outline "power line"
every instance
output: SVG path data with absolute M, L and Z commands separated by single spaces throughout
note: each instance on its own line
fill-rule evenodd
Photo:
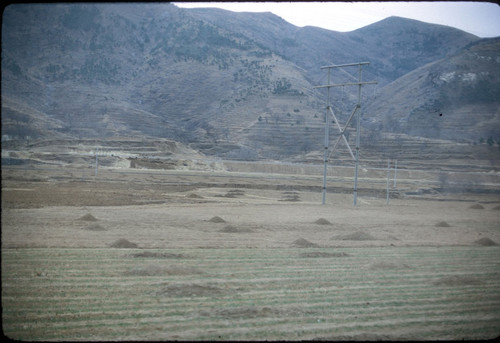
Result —
M 360 124 L 361 102 L 361 89 L 363 85 L 373 84 L 377 84 L 377 81 L 362 82 L 362 66 L 367 65 L 371 62 L 360 62 L 337 65 L 322 66 L 321 69 L 327 69 L 328 84 L 314 87 L 316 89 L 327 88 L 327 102 L 325 118 L 324 156 L 324 166 L 322 194 L 322 204 L 326 204 L 326 190 L 327 168 L 328 160 L 342 138 L 351 155 L 355 162 L 354 194 L 354 198 L 353 202 L 355 207 L 357 204 L 357 191 L 358 175 L 359 161 L 360 139 Z M 358 96 L 357 103 L 343 128 L 341 127 L 337 118 L 330 104 L 330 90 L 334 87 L 342 87 L 342 91 L 345 86 L 354 86 L 358 85 Z M 331 84 L 331 71 L 334 69 L 343 71 L 343 67 L 352 67 L 354 66 L 358 66 L 358 77 L 356 82 L 347 82 L 335 84 Z M 355 115 L 356 121 L 356 138 L 355 153 L 354 155 L 345 135 L 347 127 Z M 329 128 L 330 122 L 329 115 L 332 116 L 339 132 L 339 137 L 330 154 L 328 151 L 329 149 Z M 344 71 L 348 75 L 353 76 Z

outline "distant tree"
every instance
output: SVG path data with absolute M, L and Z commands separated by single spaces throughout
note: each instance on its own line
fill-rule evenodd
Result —
M 279 95 L 281 94 L 285 94 L 290 91 L 292 85 L 290 81 L 289 80 L 285 78 L 282 78 L 277 81 L 275 81 L 275 85 L 273 90 L 273 94 Z
M 491 135 L 487 140 L 487 144 L 490 146 L 493 146 L 494 142 L 493 138 L 492 137 Z

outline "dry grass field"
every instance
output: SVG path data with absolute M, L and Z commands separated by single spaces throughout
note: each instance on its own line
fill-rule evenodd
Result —
M 320 177 L 293 175 L 165 170 L 101 169 L 96 177 L 93 171 L 45 166 L 2 167 L 2 322 L 4 334 L 11 339 L 52 341 L 147 340 L 403 340 L 484 339 L 497 337 L 500 331 L 500 198 L 494 194 L 434 194 L 394 198 L 386 205 L 383 182 L 362 181 L 357 207 L 352 205 L 352 195 L 342 179 L 331 180 L 326 206 L 321 205 Z M 400 187 L 412 189 L 411 182 L 402 182 Z M 413 186 L 422 187 L 422 179 Z

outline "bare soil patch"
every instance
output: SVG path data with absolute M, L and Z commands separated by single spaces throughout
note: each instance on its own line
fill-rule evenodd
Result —
M 229 319 L 248 318 L 258 318 L 274 316 L 279 315 L 279 311 L 277 311 L 269 307 L 241 307 L 237 308 L 233 308 L 219 309 L 215 311 L 215 315 L 218 316 Z M 206 315 L 210 315 L 207 313 L 201 313 Z
M 84 230 L 93 231 L 106 231 L 107 229 L 96 223 L 89 225 L 85 227 L 84 226 Z
M 199 315 L 208 316 L 214 316 L 222 317 L 228 319 L 249 319 L 253 318 L 274 317 L 278 317 L 297 316 L 306 314 L 312 312 L 300 308 L 294 307 L 270 307 L 266 306 L 262 307 L 256 306 L 242 306 L 244 307 L 216 309 L 216 311 L 210 313 L 207 311 L 201 311 Z
M 294 191 L 286 191 L 282 193 L 282 196 L 280 200 L 279 201 L 297 202 L 301 201 L 299 193 Z
M 152 252 L 146 251 L 139 253 L 131 254 L 132 257 L 137 258 L 159 258 L 174 259 L 178 259 L 185 258 L 183 254 L 166 253 Z
M 113 248 L 138 248 L 138 244 L 134 243 L 131 242 L 126 239 L 122 238 L 123 239 L 119 239 L 110 245 Z
M 376 238 L 370 234 L 362 231 L 358 231 L 351 234 L 341 235 L 337 235 L 332 237 L 331 240 L 347 240 L 360 241 L 373 240 L 377 240 L 377 238 Z
M 214 286 L 210 285 L 188 284 L 184 284 L 182 285 L 166 285 L 162 286 L 160 290 L 156 292 L 156 296 L 186 297 L 209 297 L 222 295 L 234 292 L 232 289 L 227 289 Z
M 473 209 L 484 209 L 484 206 L 480 204 L 475 204 L 473 205 L 472 205 L 468 208 Z
M 440 286 L 453 286 L 474 285 L 479 285 L 484 283 L 481 280 L 474 277 L 469 276 L 465 275 L 451 275 L 453 276 L 449 276 L 443 277 L 437 280 L 433 281 L 433 285 Z
M 344 257 L 351 256 L 350 254 L 343 252 L 335 252 L 331 253 L 327 252 L 309 252 L 305 253 L 301 253 L 300 256 L 300 257 L 309 258 L 320 258 L 339 257 Z
M 182 266 L 165 266 L 158 264 L 149 264 L 145 265 L 135 266 L 124 272 L 124 276 L 156 276 L 177 275 L 181 275 L 202 274 L 203 272 L 197 268 Z
M 228 225 L 226 226 L 220 230 L 219 230 L 220 232 L 229 233 L 247 233 L 252 232 L 252 230 L 248 228 L 239 228 L 233 225 Z
M 399 269 L 404 268 L 402 269 L 412 268 L 408 265 L 403 263 L 395 262 L 382 261 L 378 261 L 369 265 L 369 269 L 375 270 L 386 269 Z
M 244 194 L 246 193 L 242 190 L 237 189 L 231 190 L 227 191 L 225 195 L 221 195 L 221 197 L 231 198 L 235 198 L 246 195 Z

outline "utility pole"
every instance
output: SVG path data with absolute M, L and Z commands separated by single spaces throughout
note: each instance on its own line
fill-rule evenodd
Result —
M 386 202 L 387 206 L 389 204 L 390 192 L 389 188 L 390 172 L 390 161 L 388 158 L 387 165 L 387 173 L 386 190 Z
M 98 149 L 96 146 L 95 155 L 95 177 L 97 177 L 98 171 Z
M 393 187 L 396 188 L 397 180 L 397 160 L 395 160 L 394 175 L 394 180 Z
M 327 89 L 327 104 L 325 116 L 325 125 L 324 148 L 324 167 L 323 176 L 322 199 L 322 205 L 326 204 L 326 188 L 327 168 L 327 164 L 329 155 L 328 151 L 329 147 L 329 121 L 330 123 L 329 114 L 330 109 L 331 111 L 330 102 L 330 86 Z M 328 69 L 328 84 L 330 84 L 331 69 Z
M 313 88 L 327 88 L 327 103 L 325 121 L 325 135 L 324 158 L 323 190 L 322 203 L 324 205 L 326 201 L 326 186 L 327 164 L 329 156 L 334 152 L 341 139 L 343 139 L 349 151 L 351 156 L 355 162 L 354 198 L 353 202 L 355 207 L 357 204 L 357 185 L 359 161 L 360 139 L 360 124 L 361 102 L 361 89 L 362 85 L 373 84 L 377 84 L 377 81 L 362 82 L 362 66 L 371 63 L 369 62 L 359 62 L 357 63 L 353 63 L 338 65 L 333 65 L 321 67 L 321 69 L 327 69 L 328 73 L 328 81 L 327 85 L 317 86 Z M 340 125 L 330 104 L 330 88 L 335 87 L 353 86 L 358 85 L 358 100 L 356 105 L 343 128 Z M 332 69 L 337 68 L 350 67 L 352 66 L 358 66 L 358 78 L 357 82 L 349 82 L 338 84 L 331 84 L 331 78 L 330 74 Z M 348 126 L 356 113 L 356 154 L 354 155 L 346 137 L 345 132 Z M 333 118 L 339 131 L 339 136 L 329 155 L 328 152 L 329 146 L 329 113 Z

